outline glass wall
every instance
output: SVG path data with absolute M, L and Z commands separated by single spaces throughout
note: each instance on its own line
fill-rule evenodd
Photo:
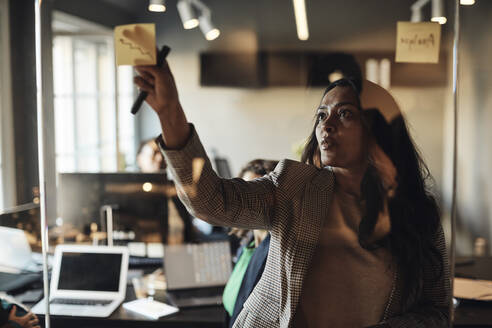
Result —
M 447 22 L 441 25 L 437 63 L 396 62 L 397 21 L 417 21 L 415 1 L 308 1 L 305 6 L 308 29 L 301 32 L 294 8 L 298 5 L 278 0 L 240 2 L 206 1 L 206 15 L 221 32 L 216 39 L 199 29 L 183 29 L 183 18 L 173 2 L 164 13 L 151 13 L 142 2 L 93 1 L 77 18 L 77 5 L 58 6 L 53 25 L 53 65 L 57 192 L 57 218 L 49 218 L 49 250 L 52 255 L 55 289 L 77 289 L 81 286 L 62 288 L 62 280 L 70 285 L 77 279 L 61 277 L 62 253 L 92 254 L 89 248 L 69 248 L 74 246 L 97 246 L 109 259 L 89 259 L 110 266 L 113 251 L 125 254 L 114 263 L 134 269 L 128 279 L 115 275 L 105 282 L 124 279 L 124 286 L 112 285 L 113 293 L 124 288 L 124 302 L 143 296 L 178 306 L 172 289 L 224 286 L 238 260 L 267 236 L 272 249 L 264 252 L 265 271 L 252 295 L 262 305 L 269 296 L 279 307 L 292 301 L 306 306 L 305 289 L 316 285 L 310 273 L 323 269 L 290 255 L 299 253 L 328 262 L 330 219 L 340 219 L 344 228 L 336 230 L 341 241 L 334 246 L 350 263 L 335 261 L 331 268 L 352 265 L 379 278 L 380 288 L 369 290 L 368 284 L 359 284 L 356 292 L 381 292 L 382 317 L 395 315 L 387 296 L 409 292 L 397 289 L 395 277 L 412 281 L 426 281 L 426 298 L 446 317 L 450 290 L 445 252 L 449 252 L 451 238 L 453 107 L 452 89 L 454 6 L 450 1 L 418 1 L 421 21 L 427 22 L 434 13 L 430 8 L 440 2 Z M 491 8 L 486 0 L 477 0 L 474 6 L 462 6 L 459 92 L 458 225 L 456 250 L 460 267 L 490 254 L 492 192 L 486 173 L 492 156 L 488 150 L 490 111 L 490 36 L 485 32 Z M 211 163 L 179 158 L 170 169 L 154 140 L 162 131 L 158 117 L 146 103 L 136 116 L 129 113 L 138 91 L 133 84 L 135 72 L 131 66 L 116 66 L 112 26 L 136 23 L 155 23 L 157 48 L 165 44 L 171 47 L 168 61 L 186 118 L 193 124 Z M 242 169 L 262 176 L 276 167 L 272 163 L 286 159 L 300 162 L 303 152 L 309 165 L 294 175 L 303 181 L 291 183 L 299 188 L 268 203 L 277 186 L 276 175 L 286 168 L 280 164 L 269 185 L 266 178 L 249 183 L 227 181 L 203 191 L 199 184 L 177 188 L 188 195 L 177 198 L 176 186 L 185 181 L 195 182 L 215 170 L 221 178 L 242 177 Z M 221 227 L 238 223 L 221 221 L 226 216 L 234 221 L 250 210 L 258 217 L 266 212 L 243 207 L 255 202 L 279 210 L 280 202 L 290 211 L 283 218 L 268 217 L 255 223 L 239 222 L 238 226 L 271 230 L 271 235 Z M 354 117 L 360 121 L 361 140 L 358 165 L 338 158 L 332 148 L 340 144 L 344 154 L 359 148 L 356 140 L 344 141 L 342 132 Z M 356 91 L 336 101 L 324 92 L 327 86 L 342 78 L 352 78 L 348 86 Z M 203 312 L 205 322 L 212 327 L 223 325 L 221 306 Z M 341 103 L 362 111 L 340 111 L 335 129 L 322 122 Z M 440 255 L 427 261 L 413 257 L 415 245 L 427 245 Z M 139 316 L 120 307 L 120 298 L 112 316 L 122 320 L 139 320 Z M 360 167 L 356 188 L 344 190 L 344 172 L 355 172 Z M 299 298 L 287 300 L 277 287 L 297 288 Z M 89 12 L 112 8 L 116 14 L 106 20 Z M 350 282 L 349 287 L 361 282 L 348 270 L 339 284 Z M 192 310 L 181 304 L 181 311 L 174 319 L 187 321 Z M 442 264 L 444 269 L 432 285 L 425 280 Z M 197 196 L 204 208 L 186 209 Z M 196 171 L 183 178 L 174 175 L 185 170 L 188 166 Z M 305 172 L 329 172 L 333 180 L 322 180 L 318 174 Z M 305 195 L 317 177 L 324 183 Z M 253 201 L 246 198 L 261 189 L 261 199 Z M 331 183 L 332 192 L 322 195 L 325 185 Z M 457 315 L 458 321 L 466 326 L 466 315 Z M 426 202 L 419 202 L 410 196 L 418 193 Z M 230 315 L 234 312 L 226 298 L 224 304 Z M 378 204 L 372 214 L 366 204 Z M 300 277 L 305 288 L 292 282 Z M 336 206 L 340 205 L 340 213 L 328 212 Z M 267 284 L 275 291 L 265 296 Z M 360 255 L 355 260 L 347 248 Z M 366 327 L 380 320 L 364 321 Z M 232 204 L 216 202 L 222 197 Z M 285 231 L 292 231 L 296 237 L 290 238 Z M 243 312 L 237 320 L 247 320 Z M 336 272 L 325 267 L 336 279 Z
M 472 6 L 463 6 L 461 24 L 462 31 L 460 72 L 459 99 L 459 118 L 458 195 L 458 214 L 457 245 L 459 254 L 466 255 L 487 256 L 491 254 L 490 242 L 492 237 L 491 212 L 490 202 L 492 198 L 491 183 L 488 172 L 492 157 L 485 140 L 490 140 L 491 104 L 490 90 L 492 83 L 490 76 L 492 65 L 488 59 L 491 52 L 490 33 L 485 32 L 490 26 L 490 13 L 492 9 L 488 1 L 478 1 Z

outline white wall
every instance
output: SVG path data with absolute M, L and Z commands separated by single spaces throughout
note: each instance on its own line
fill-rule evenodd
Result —
M 306 139 L 312 128 L 314 114 L 322 95 L 323 88 L 270 88 L 258 89 L 203 87 L 199 86 L 199 58 L 198 53 L 187 52 L 169 57 L 170 65 L 174 73 L 181 101 L 189 120 L 194 123 L 207 150 L 212 147 L 217 148 L 220 154 L 229 158 L 234 173 L 238 172 L 242 165 L 255 158 L 267 158 L 272 159 L 295 158 L 292 145 Z M 409 123 L 411 131 L 439 185 L 441 181 L 443 129 L 442 125 L 445 94 L 446 90 L 442 88 L 415 89 L 411 88 L 393 88 L 391 92 L 401 107 Z M 149 108 L 141 112 L 141 134 L 144 139 L 154 137 L 161 131 L 156 116 Z
M 199 87 L 199 62 L 198 54 L 188 54 L 170 59 L 170 64 L 174 72 L 181 101 L 189 120 L 194 123 L 207 151 L 212 147 L 216 148 L 219 154 L 228 158 L 232 167 L 233 174 L 236 174 L 245 163 L 255 158 L 281 159 L 286 158 L 295 158 L 291 148 L 294 143 L 304 140 L 309 134 L 312 127 L 312 119 L 322 94 L 322 89 L 284 88 L 250 89 L 207 87 Z M 155 115 L 149 109 L 142 115 L 144 127 L 152 127 L 141 131 L 144 138 L 151 137 L 158 132 L 159 126 Z

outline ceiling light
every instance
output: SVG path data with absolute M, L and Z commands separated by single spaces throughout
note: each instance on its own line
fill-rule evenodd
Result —
M 149 0 L 148 10 L 154 12 L 162 12 L 166 11 L 165 0 Z
M 201 30 L 205 36 L 205 38 L 209 41 L 211 41 L 215 39 L 220 35 L 220 31 L 213 25 L 210 19 L 210 17 L 206 16 L 200 16 L 199 21 L 199 25 Z
M 309 32 L 308 28 L 306 12 L 305 1 L 303 0 L 293 0 L 293 3 L 296 23 L 297 31 L 298 38 L 301 40 L 308 40 L 309 36 Z
M 442 25 L 446 23 L 447 22 L 447 18 L 442 16 L 437 16 L 439 17 L 432 17 L 431 20 L 432 22 L 436 22 Z
M 148 192 L 152 191 L 153 186 L 152 183 L 148 182 L 146 182 L 142 185 L 142 189 L 144 192 Z
M 199 21 L 196 17 L 194 10 L 190 1 L 186 0 L 180 0 L 177 4 L 177 8 L 182 22 L 185 29 L 192 29 L 198 26 L 199 25 Z
M 418 9 L 413 9 L 412 7 L 412 11 L 411 22 L 421 22 L 422 20 L 422 12 L 420 8 Z
M 411 21 L 412 22 L 421 22 L 422 20 L 422 8 L 431 0 L 418 0 L 410 7 L 412 12 Z
M 432 0 L 432 16 L 431 21 L 436 22 L 440 24 L 444 24 L 448 21 L 447 20 L 444 14 L 444 5 L 442 0 Z
M 460 4 L 463 5 L 471 5 L 475 4 L 475 0 L 460 0 Z

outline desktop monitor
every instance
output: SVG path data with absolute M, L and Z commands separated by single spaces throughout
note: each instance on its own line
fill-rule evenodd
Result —
M 232 176 L 229 164 L 226 158 L 215 157 L 213 160 L 214 162 L 216 171 L 219 176 L 223 178 L 230 179 L 232 178 Z
M 166 175 L 162 173 L 60 173 L 58 187 L 58 212 L 64 224 L 70 224 L 83 231 L 94 222 L 101 226 L 105 226 L 105 221 L 101 221 L 100 211 L 102 206 L 109 205 L 113 207 L 113 230 L 134 231 L 137 240 L 142 240 L 145 235 L 158 232 L 161 238 L 164 232 L 163 221 L 167 222 L 167 194 L 173 191 L 172 184 L 168 181 Z

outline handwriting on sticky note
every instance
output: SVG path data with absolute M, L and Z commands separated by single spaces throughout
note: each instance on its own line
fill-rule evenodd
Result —
M 114 37 L 116 60 L 117 65 L 156 65 L 156 52 L 155 29 L 155 24 L 131 24 L 127 25 L 116 26 L 114 32 Z
M 422 63 L 438 63 L 439 57 L 441 26 L 440 24 L 432 22 L 421 22 L 417 23 L 407 22 L 397 22 L 396 55 L 395 62 Z

